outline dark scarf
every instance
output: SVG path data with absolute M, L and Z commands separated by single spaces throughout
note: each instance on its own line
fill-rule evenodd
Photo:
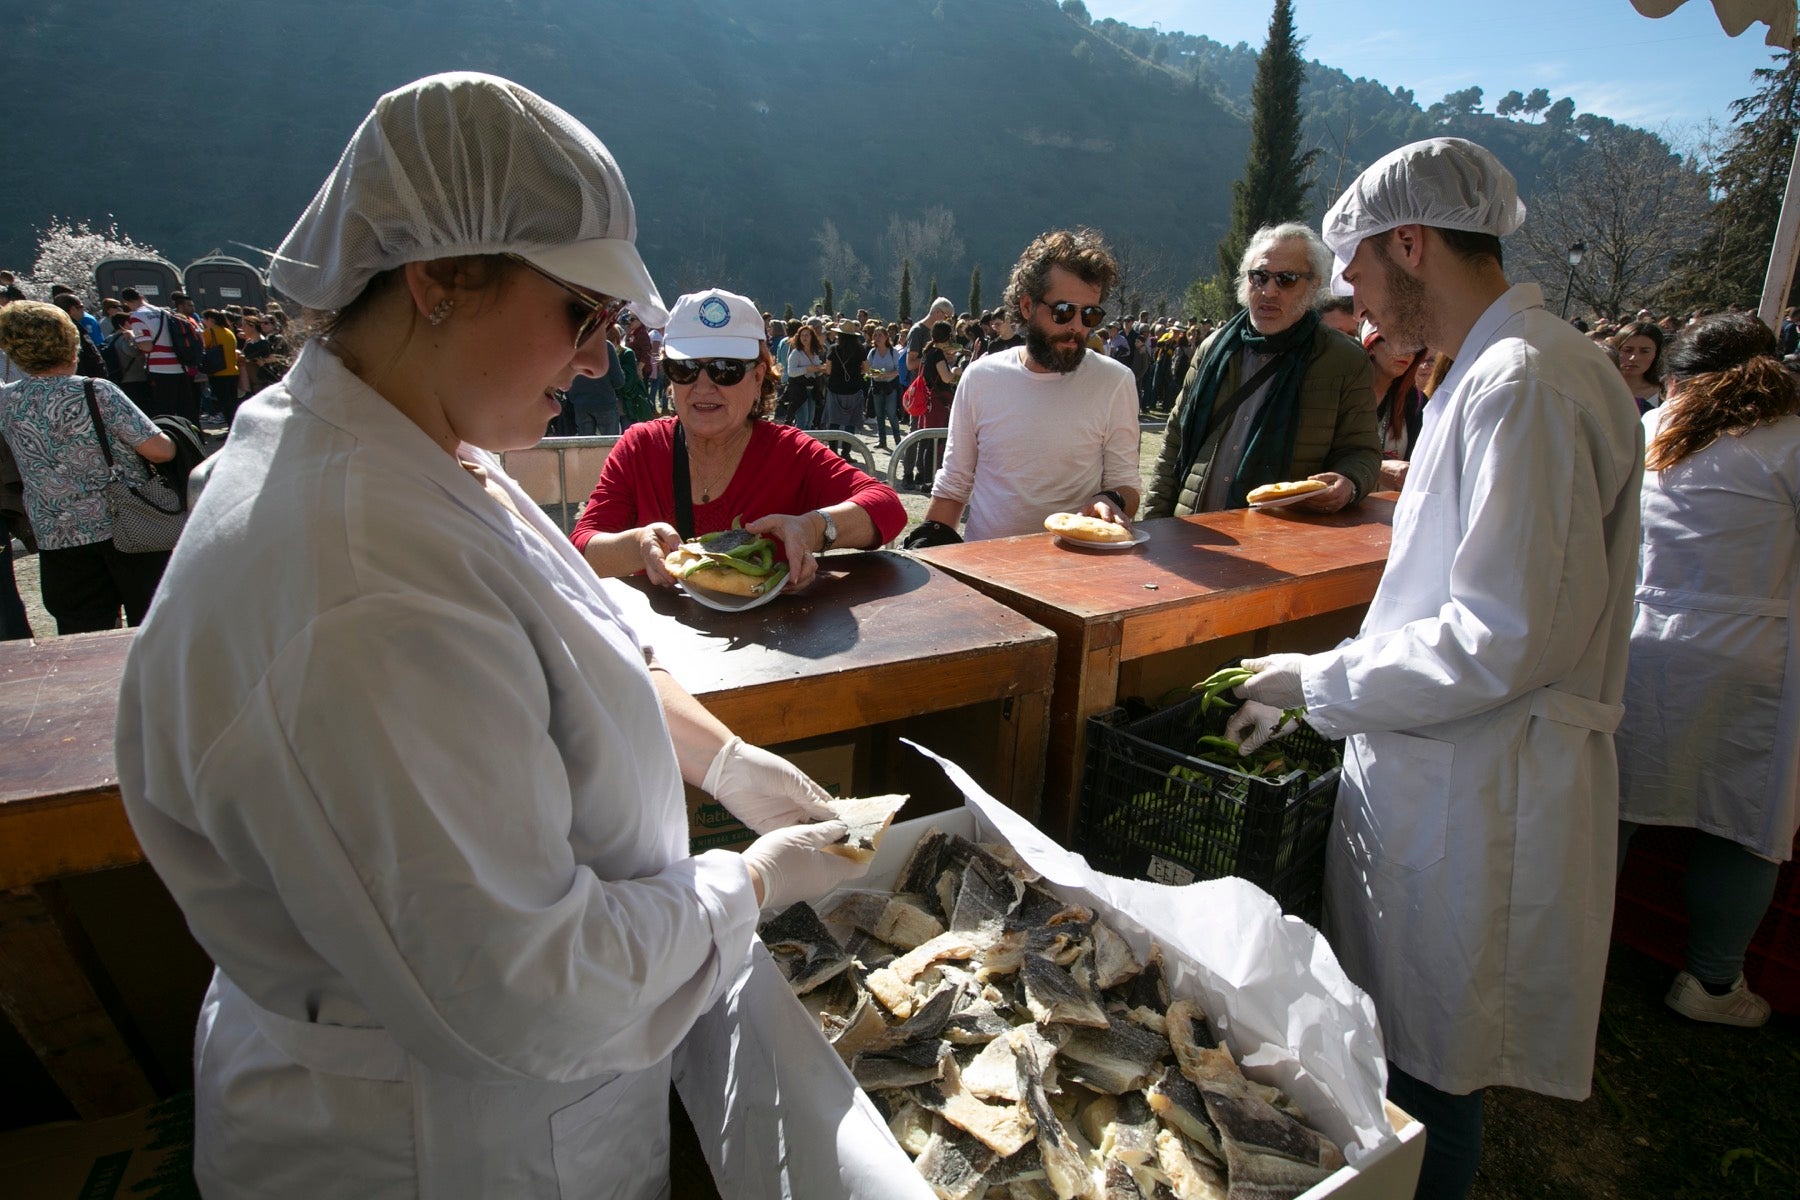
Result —
M 1269 381 L 1267 398 L 1255 416 L 1242 459 L 1237 466 L 1228 506 L 1246 507 L 1248 490 L 1263 484 L 1282 481 L 1292 457 L 1297 430 L 1299 387 L 1311 358 L 1319 316 L 1312 310 L 1285 331 L 1264 337 L 1249 324 L 1248 310 L 1241 310 L 1223 326 L 1193 374 L 1194 383 L 1182 400 L 1182 457 L 1176 477 L 1177 490 L 1184 486 L 1208 436 L 1214 404 L 1225 398 L 1219 394 L 1231 362 L 1246 348 L 1257 354 L 1281 356 Z

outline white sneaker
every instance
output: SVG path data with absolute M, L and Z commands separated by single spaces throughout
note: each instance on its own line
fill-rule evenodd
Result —
M 1749 1028 L 1760 1027 L 1770 1019 L 1771 1003 L 1749 991 L 1744 975 L 1739 974 L 1730 992 L 1717 996 L 1711 994 L 1697 978 L 1684 970 L 1676 978 L 1664 1002 L 1675 1011 L 1693 1020 Z

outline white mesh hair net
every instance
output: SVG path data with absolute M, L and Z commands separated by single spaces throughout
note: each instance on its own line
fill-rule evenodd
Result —
M 357 297 L 375 274 L 409 262 L 458 255 L 514 253 L 526 257 L 557 278 L 629 302 L 649 325 L 661 325 L 668 313 L 635 247 L 635 211 L 623 177 L 607 148 L 575 118 L 515 82 L 479 73 L 446 73 L 421 79 L 382 96 L 351 138 L 334 169 L 281 245 L 269 274 L 275 287 L 311 309 L 338 310 Z
M 1473 142 L 1457 138 L 1435 138 L 1409 144 L 1386 155 L 1361 173 L 1324 215 L 1321 236 L 1336 258 L 1331 285 L 1341 294 L 1348 294 L 1341 275 L 1363 239 L 1410 223 L 1501 236 L 1512 233 L 1522 225 L 1526 211 L 1513 176 L 1489 150 Z

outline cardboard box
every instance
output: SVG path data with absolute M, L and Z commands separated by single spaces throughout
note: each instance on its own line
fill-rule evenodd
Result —
M 115 1197 L 137 1200 L 199 1200 L 192 1172 L 193 1096 L 185 1093 L 133 1113 L 105 1120 L 60 1122 L 11 1131 L 0 1136 L 0 1179 L 8 1200 L 110 1200 Z
M 710 849 L 742 849 L 755 839 L 756 835 L 704 792 L 689 785 L 686 790 L 691 852 L 697 854 Z M 797 748 L 779 752 L 834 797 L 856 794 L 853 783 L 857 747 L 853 740 L 821 745 L 797 743 Z

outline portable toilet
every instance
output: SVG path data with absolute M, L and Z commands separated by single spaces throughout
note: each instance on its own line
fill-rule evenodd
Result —
M 101 261 L 95 268 L 95 282 L 99 298 L 118 297 L 124 287 L 135 287 L 148 303 L 159 307 L 168 307 L 170 294 L 181 289 L 181 275 L 173 264 L 158 258 L 114 258 Z
M 215 255 L 199 259 L 189 265 L 184 272 L 185 289 L 200 310 L 236 305 L 261 310 L 267 306 L 268 288 L 262 274 L 251 264 L 235 257 Z

